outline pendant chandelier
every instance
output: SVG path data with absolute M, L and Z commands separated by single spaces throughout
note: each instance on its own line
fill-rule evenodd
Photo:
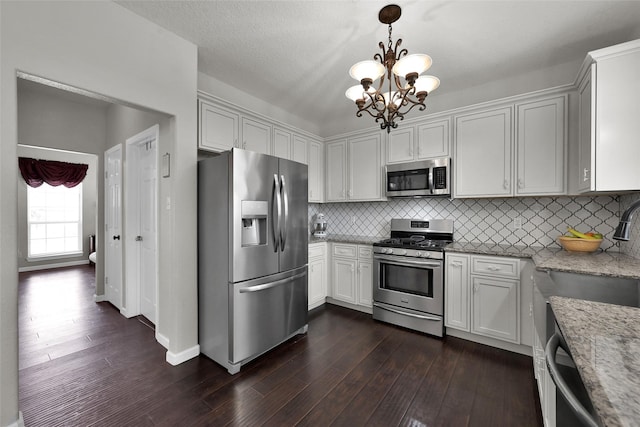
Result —
M 440 81 L 437 77 L 421 74 L 429 69 L 432 63 L 431 57 L 425 54 L 417 54 L 407 55 L 407 49 L 398 50 L 403 40 L 398 38 L 394 48 L 392 40 L 392 24 L 401 17 L 401 8 L 396 5 L 388 5 L 380 10 L 378 18 L 381 23 L 388 24 L 388 31 L 389 37 L 386 51 L 383 42 L 379 42 L 379 46 L 383 53 L 374 54 L 374 60 L 361 61 L 352 66 L 348 74 L 361 84 L 350 87 L 345 93 L 348 98 L 355 102 L 358 108 L 356 115 L 361 118 L 363 112 L 369 113 L 381 127 L 389 133 L 391 129 L 397 127 L 397 120 L 403 120 L 405 115 L 415 107 L 422 111 L 426 108 L 424 103 L 426 96 L 439 86 Z M 373 84 L 379 78 L 379 82 L 376 89 Z

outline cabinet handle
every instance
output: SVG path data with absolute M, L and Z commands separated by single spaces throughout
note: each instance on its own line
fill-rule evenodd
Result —
M 409 150 L 409 156 L 412 157 L 413 157 L 414 153 L 413 155 L 413 145 L 410 145 Z
M 584 167 L 583 174 L 583 181 L 585 182 L 589 180 L 589 169 L 585 168 Z
M 478 285 L 476 285 L 478 284 L 474 285 L 474 293 L 477 292 L 478 292 Z
M 243 141 L 243 145 L 242 148 L 245 149 L 246 149 L 246 141 Z
M 509 189 L 509 183 L 507 179 L 505 179 L 503 184 L 503 188 L 507 190 Z
M 518 181 L 518 187 L 519 189 L 523 189 L 524 187 L 524 182 L 522 178 L 519 178 Z
M 352 196 L 352 192 L 353 191 L 349 190 L 347 192 L 348 197 L 351 197 Z
M 487 267 L 487 270 L 492 271 L 500 271 L 501 269 L 502 268 L 495 266 L 491 265 Z
M 452 267 L 461 268 L 462 266 L 462 262 L 458 261 L 454 261 L 450 262 L 450 264 Z

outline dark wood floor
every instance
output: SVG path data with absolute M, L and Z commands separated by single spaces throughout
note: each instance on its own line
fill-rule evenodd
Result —
M 86 266 L 20 274 L 19 308 L 20 362 L 20 406 L 27 426 L 171 426 L 227 425 L 306 426 L 542 426 L 530 358 L 451 337 L 441 340 L 374 321 L 369 315 L 329 305 L 311 312 L 307 335 L 296 337 L 244 367 L 238 375 L 230 376 L 224 369 L 205 357 L 199 357 L 175 367 L 165 363 L 165 350 L 155 341 L 153 330 L 141 319 L 126 319 L 108 303 L 94 303 L 93 267 Z

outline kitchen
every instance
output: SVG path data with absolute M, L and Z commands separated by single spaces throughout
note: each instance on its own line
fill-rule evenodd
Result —
M 457 221 L 456 228 L 461 233 L 453 239 L 463 241 L 461 235 L 468 236 L 469 241 L 475 241 L 479 240 L 499 243 L 509 239 L 521 240 L 526 244 L 535 245 L 540 241 L 544 247 L 556 239 L 550 232 L 555 231 L 559 234 L 565 231 L 560 229 L 565 223 L 565 219 L 584 208 L 583 213 L 577 213 L 571 225 L 579 226 L 584 219 L 580 216 L 586 212 L 595 214 L 597 221 L 593 228 L 600 230 L 600 224 L 605 224 L 604 233 L 610 232 L 615 226 L 620 214 L 633 200 L 633 195 L 625 195 L 617 196 L 605 195 L 595 197 L 569 196 L 533 198 L 465 199 L 455 199 L 451 202 L 439 199 L 434 199 L 429 203 L 402 201 L 385 202 L 381 201 L 361 202 L 347 202 L 343 206 L 327 203 L 320 205 L 311 205 L 310 212 L 311 216 L 318 212 L 325 213 L 329 221 L 329 229 L 331 233 L 367 236 L 371 236 L 380 239 L 388 237 L 389 233 L 389 219 L 396 217 L 405 217 L 408 213 L 411 217 L 432 218 L 438 218 L 453 215 Z M 181 156 L 171 156 L 179 163 L 171 165 L 178 175 L 175 179 L 175 185 L 188 186 L 187 182 L 193 183 L 194 176 L 184 172 L 193 166 L 195 153 L 186 154 L 196 139 L 195 134 L 196 125 L 194 119 L 189 119 L 190 124 L 178 121 L 179 132 L 186 132 L 178 140 L 177 144 L 184 144 L 185 151 L 180 150 Z M 65 77 L 64 71 L 57 69 L 53 73 L 50 69 L 42 68 L 40 64 L 25 59 L 23 63 L 16 61 L 17 68 L 23 68 L 38 74 L 75 84 L 80 87 L 89 87 L 102 93 L 106 93 L 126 99 L 132 98 L 114 85 L 108 86 L 101 84 L 96 84 L 85 76 Z M 194 319 L 186 313 L 175 313 L 168 307 L 168 316 L 165 326 L 176 322 L 178 331 L 192 329 Z M 171 330 L 167 329 L 172 342 L 171 353 L 178 354 L 190 348 L 193 343 L 193 337 L 188 334 L 182 337 Z M 203 75 L 199 75 L 198 87 L 202 92 L 221 94 L 223 99 L 233 99 L 229 96 L 224 96 L 224 86 Z M 193 199 L 188 201 L 189 197 L 194 197 L 195 193 L 182 192 L 186 187 L 176 187 L 172 196 L 176 197 L 174 205 L 179 209 L 186 209 L 193 204 Z M 183 271 L 192 271 L 193 253 L 189 253 L 190 249 L 178 255 L 175 266 L 187 266 Z M 565 74 L 560 78 L 561 82 L 544 86 L 548 87 L 572 83 L 579 66 L 573 63 L 571 67 L 572 78 L 567 79 Z M 474 223 L 475 215 L 466 215 L 473 217 L 469 223 L 463 212 L 477 211 L 487 219 Z M 185 294 L 179 293 L 176 295 L 193 305 L 193 291 L 185 290 Z M 520 232 L 507 233 L 507 225 L 519 222 L 523 225 Z M 193 223 L 193 213 L 180 211 L 176 214 L 186 221 Z M 548 222 L 554 224 L 552 229 L 540 234 L 537 226 Z M 295 132 L 314 141 L 314 132 L 303 132 L 296 128 Z M 168 105 L 160 105 L 158 111 L 172 112 L 176 109 Z M 122 12 L 115 12 L 112 7 L 106 7 L 107 13 L 115 16 L 126 15 Z M 193 240 L 193 234 L 188 232 L 182 236 L 176 236 L 176 239 Z M 6 141 L 11 139 L 10 129 L 3 133 L 3 149 Z M 143 96 L 135 95 L 133 100 L 145 104 L 149 103 Z M 378 41 L 378 37 L 373 37 L 373 41 L 367 40 L 368 49 L 364 52 L 371 52 L 371 44 Z M 382 220 L 368 222 L 366 218 L 383 216 Z M 11 186 L 7 184 L 7 193 L 3 184 L 3 194 L 12 194 Z M 484 101 L 503 99 L 501 95 L 490 98 L 485 97 Z M 383 159 L 382 138 L 379 138 L 380 148 L 380 159 Z M 496 218 L 494 214 L 506 211 L 510 213 Z M 3 266 L 3 273 L 11 270 L 11 265 Z M 5 286 L 11 283 L 3 281 L 3 291 L 10 293 Z M 496 234 L 502 236 L 500 232 L 510 236 L 497 239 Z M 15 10 L 7 9 L 11 11 L 3 14 L 3 19 L 9 13 L 15 13 Z M 3 316 L 3 325 L 12 325 L 9 318 L 6 324 Z M 9 93 L 12 86 L 3 84 L 3 90 L 9 87 Z M 136 64 L 134 59 L 127 57 L 126 60 Z M 433 105 L 437 105 L 437 98 L 434 94 Z M 11 360 L 11 350 L 7 350 L 9 355 L 6 360 Z M 477 102 L 471 101 L 461 105 L 471 105 Z M 308 144 L 309 152 L 313 150 L 313 144 Z M 254 105 L 260 104 L 258 100 L 251 100 Z M 102 51 L 111 51 L 110 47 L 106 46 Z M 42 58 L 46 58 L 54 54 L 43 54 Z M 180 203 L 181 196 L 185 198 L 186 203 Z M 440 108 L 439 111 L 446 111 L 452 108 Z M 5 262 L 10 264 L 11 257 L 7 257 Z M 564 210 L 564 206 L 568 206 L 569 215 Z M 185 278 L 180 278 L 177 282 L 184 283 Z M 91 11 L 82 11 L 92 17 Z M 96 63 L 103 63 L 100 59 L 96 57 Z M 261 117 L 269 117 L 268 113 L 263 113 Z M 10 252 L 8 247 L 3 247 L 4 251 Z M 511 95 L 521 94 L 528 91 L 522 91 Z M 584 57 L 589 49 L 581 53 Z M 490 232 L 485 230 L 495 230 L 499 233 Z M 283 120 L 278 120 L 280 124 L 287 122 Z M 52 57 L 51 62 L 55 64 L 56 60 Z M 632 232 L 632 240 L 629 245 L 634 245 Z M 15 34 L 23 34 L 17 29 Z M 230 88 L 226 88 L 228 93 L 232 92 Z M 323 176 L 321 183 L 326 184 Z M 435 204 L 436 208 L 431 207 L 431 203 Z M 183 130 L 187 128 L 194 129 L 187 131 Z M 354 225 L 353 217 L 357 217 Z M 194 279 L 186 279 L 188 283 Z M 158 97 L 151 96 L 155 101 Z M 166 102 L 158 100 L 159 104 Z M 47 29 L 47 24 L 42 26 Z M 568 156 L 570 161 L 573 156 Z M 472 93 L 469 99 L 473 99 Z M 519 242 L 508 242 L 514 244 Z M 439 89 L 444 90 L 444 86 Z

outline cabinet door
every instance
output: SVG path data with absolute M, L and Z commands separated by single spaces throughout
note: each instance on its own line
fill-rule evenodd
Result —
M 308 303 L 309 309 L 314 308 L 323 303 L 324 303 L 326 295 L 326 262 L 324 258 L 314 259 L 309 261 L 308 297 Z
M 199 103 L 199 133 L 198 148 L 210 151 L 225 151 L 238 146 L 238 130 L 239 116 L 231 111 L 225 109 L 211 104 L 201 100 Z
M 342 140 L 328 143 L 326 147 L 326 197 L 327 201 L 344 201 L 347 199 L 346 186 L 346 159 L 347 155 L 346 140 Z
M 387 163 L 394 163 L 412 161 L 414 158 L 414 131 L 413 127 L 408 127 L 406 128 L 398 129 L 388 134 L 387 141 Z
M 416 159 L 419 160 L 449 156 L 450 148 L 449 150 L 450 143 L 449 120 L 441 120 L 417 126 L 417 148 Z
M 275 127 L 273 134 L 273 146 L 272 153 L 274 156 L 286 159 L 291 159 L 292 151 L 292 143 L 291 134 L 284 130 Z
M 350 139 L 348 141 L 348 165 L 349 177 L 348 200 L 380 200 L 382 197 L 382 159 L 381 150 L 382 146 L 380 132 L 373 135 Z
M 491 197 L 508 196 L 512 194 L 511 181 L 511 149 L 512 143 L 511 118 L 512 114 L 511 107 L 499 109 L 455 117 L 455 152 L 453 166 L 455 170 L 454 191 L 455 197 Z
M 595 190 L 592 180 L 593 164 L 593 152 L 594 146 L 593 142 L 595 122 L 594 115 L 593 104 L 595 92 L 592 89 L 592 79 L 595 73 L 595 64 L 591 64 L 591 72 L 587 73 L 585 77 L 581 82 L 578 89 L 579 105 L 579 131 L 578 166 L 578 190 L 582 192 L 587 191 Z
M 308 164 L 307 157 L 307 149 L 308 144 L 307 139 L 297 135 L 293 135 L 291 160 L 304 164 Z
M 243 117 L 242 120 L 242 148 L 247 150 L 265 154 L 270 154 L 271 146 L 271 126 L 267 124 Z
M 565 124 L 566 120 L 565 105 L 566 95 L 553 98 L 517 105 L 517 166 L 516 195 L 556 195 L 565 193 Z
M 445 274 L 445 326 L 470 332 L 469 311 L 469 255 L 451 255 L 447 254 L 445 262 L 446 267 Z
M 332 281 L 333 289 L 332 296 L 334 299 L 355 304 L 357 303 L 356 296 L 356 259 L 338 258 L 333 258 L 332 267 Z
M 315 141 L 309 141 L 308 148 L 308 202 L 323 202 L 324 176 L 323 148 L 322 143 Z
M 473 296 L 472 311 L 472 332 L 477 334 L 519 344 L 519 282 L 515 280 L 489 278 L 471 275 Z
M 363 306 L 372 307 L 372 298 L 373 276 L 373 261 L 358 260 L 358 304 Z

